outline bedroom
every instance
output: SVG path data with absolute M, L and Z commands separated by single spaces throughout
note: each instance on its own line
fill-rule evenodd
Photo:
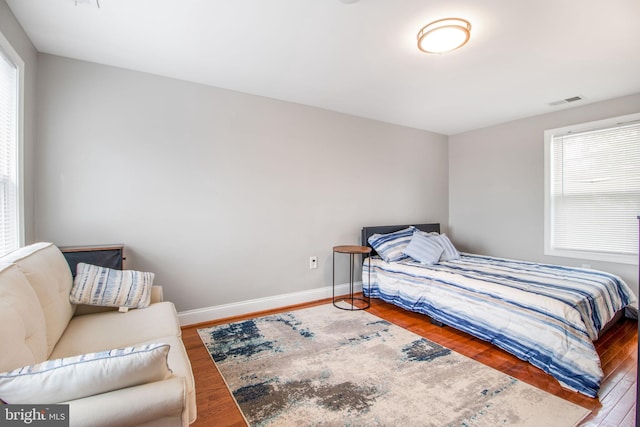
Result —
M 21 54 L 27 66 L 25 134 L 25 181 L 26 241 L 50 240 L 62 245 L 125 242 L 130 267 L 155 272 L 187 323 L 326 297 L 331 273 L 331 246 L 357 242 L 362 225 L 438 221 L 462 249 L 522 259 L 553 261 L 543 255 L 543 160 L 542 134 L 546 129 L 640 112 L 640 90 L 634 77 L 630 90 L 578 106 L 553 109 L 541 103 L 537 114 L 515 116 L 461 132 L 421 130 L 321 109 L 100 64 L 37 51 L 3 0 L 0 30 Z M 590 262 L 594 266 L 622 276 L 637 293 L 637 266 Z M 557 89 L 546 102 L 579 94 L 590 96 L 584 88 Z M 73 13 L 96 14 L 100 11 L 61 1 L 59 6 L 76 8 Z M 627 58 L 630 77 L 638 74 L 638 58 Z M 625 52 L 637 52 L 636 37 L 628 37 Z M 367 174 L 367 165 L 384 165 L 384 172 Z M 318 256 L 319 269 L 308 269 L 309 256 Z M 561 259 L 562 263 L 582 264 L 581 260 Z M 342 8 L 367 6 L 363 1 Z M 104 0 L 101 9 L 107 11 L 110 3 Z M 455 117 L 455 108 L 447 109 Z

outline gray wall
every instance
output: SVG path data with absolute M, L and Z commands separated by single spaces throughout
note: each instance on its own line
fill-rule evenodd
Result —
M 39 55 L 3 0 L 0 0 L 0 30 L 26 62 L 24 165 L 26 241 L 49 240 L 62 245 L 123 242 L 127 245 L 128 267 L 153 270 L 180 311 L 317 288 L 331 284 L 331 246 L 357 242 L 361 225 L 438 220 L 462 249 L 493 255 L 576 265 L 584 261 L 543 256 L 543 130 L 640 111 L 640 94 L 565 110 L 448 137 L 434 134 L 293 104 L 47 55 Z M 621 275 L 637 290 L 637 266 L 585 261 L 592 265 Z M 308 256 L 319 256 L 320 269 L 308 270 Z
M 27 244 L 35 241 L 34 228 L 34 183 L 33 179 L 34 169 L 34 150 L 36 135 L 36 87 L 37 65 L 37 51 L 16 19 L 4 0 L 0 0 L 0 31 L 25 63 L 24 111 L 23 159 L 24 219 L 25 239 Z
M 524 119 L 449 137 L 449 172 L 450 232 L 455 243 L 465 250 L 491 255 L 577 266 L 587 264 L 622 276 L 638 295 L 638 266 L 548 256 L 544 254 L 544 130 L 628 114 L 640 111 L 640 94 L 616 99 Z
M 131 71 L 48 55 L 40 55 L 38 79 L 38 137 L 36 168 L 36 239 L 67 245 L 125 242 L 129 268 L 155 271 L 157 283 L 164 285 L 166 298 L 175 302 L 179 311 L 331 286 L 331 247 L 337 244 L 358 244 L 361 226 L 389 223 L 431 221 L 441 222 L 446 230 L 448 215 L 448 149 L 446 136 L 322 110 Z M 308 257 L 318 255 L 320 268 L 310 271 Z M 342 275 L 337 282 L 347 282 L 347 276 Z

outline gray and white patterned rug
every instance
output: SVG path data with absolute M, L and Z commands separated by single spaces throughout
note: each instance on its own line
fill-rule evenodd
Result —
M 252 426 L 499 426 L 575 426 L 588 414 L 588 410 L 545 392 L 441 346 L 364 311 L 352 312 L 340 310 L 330 304 L 197 330 L 248 423 Z

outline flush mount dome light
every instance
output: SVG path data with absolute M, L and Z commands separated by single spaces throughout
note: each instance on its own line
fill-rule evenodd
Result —
M 442 53 L 451 51 L 459 48 L 468 42 L 470 35 L 471 24 L 466 20 L 458 18 L 446 18 L 432 22 L 421 29 L 417 36 L 418 42 L 418 48 L 422 51 L 428 53 Z

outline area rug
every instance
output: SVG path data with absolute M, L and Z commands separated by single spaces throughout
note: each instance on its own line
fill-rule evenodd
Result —
M 329 304 L 197 330 L 249 425 L 256 426 L 549 426 L 575 426 L 588 414 L 588 410 L 538 389 L 421 337 L 364 311 L 342 311 Z

